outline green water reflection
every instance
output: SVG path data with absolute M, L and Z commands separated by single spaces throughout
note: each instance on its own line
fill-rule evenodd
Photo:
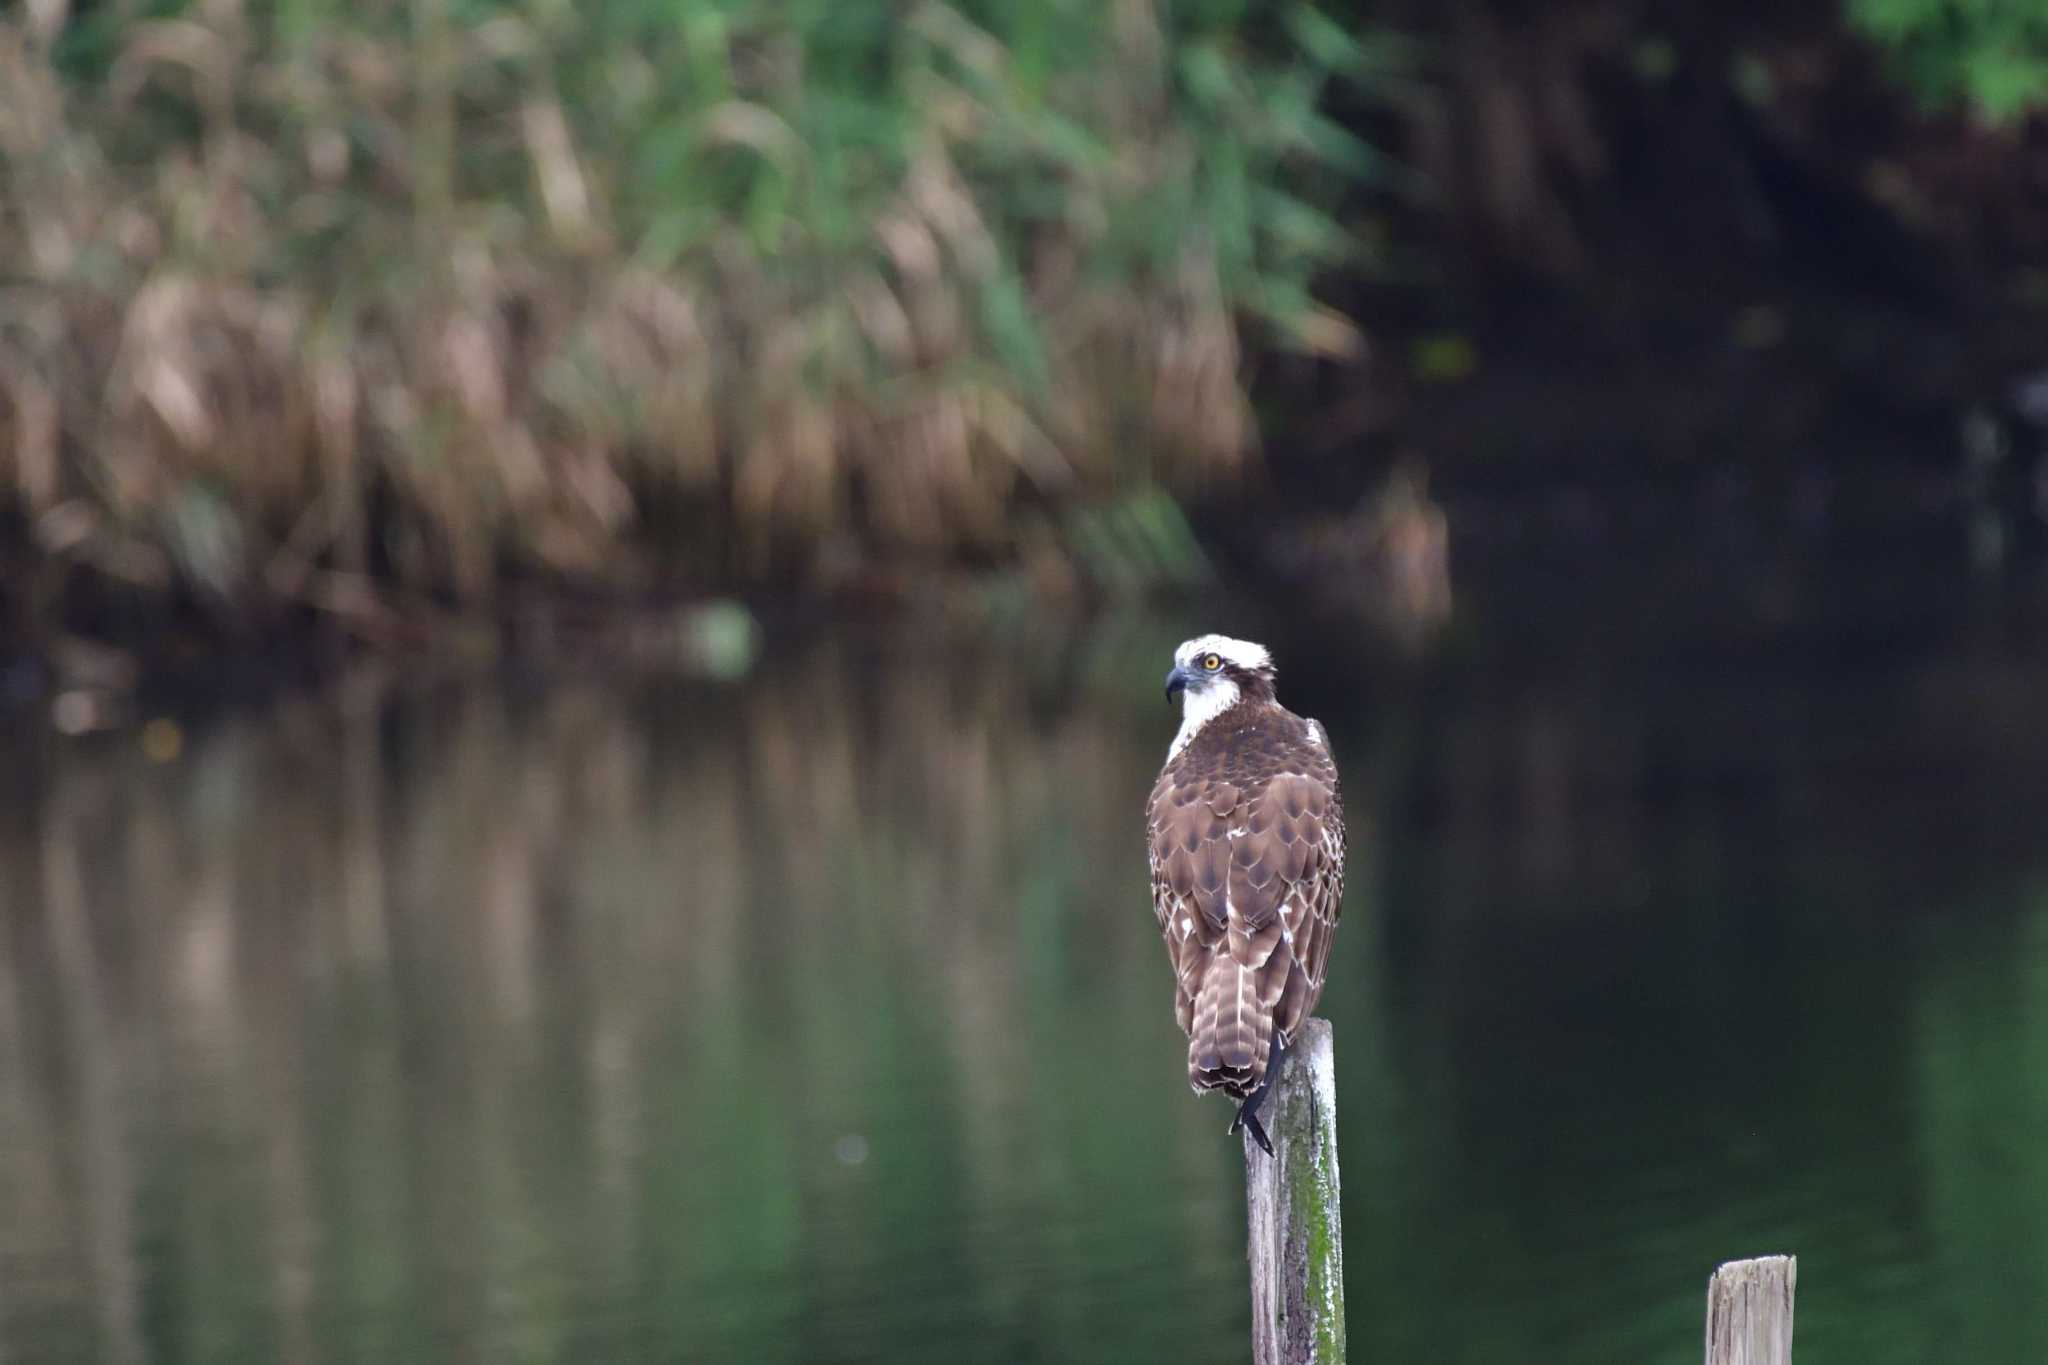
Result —
M 9 1361 L 1233 1361 L 1245 1356 L 1241 1189 L 1224 1106 L 1188 1096 L 1145 890 L 1138 815 L 1171 724 L 1152 683 L 1183 622 L 1161 621 L 995 648 L 849 636 L 774 657 L 743 686 L 639 675 L 342 690 L 188 721 L 183 755 L 152 765 L 129 736 L 10 740 L 11 797 L 0 810 L 0 1358 Z M 1783 1249 L 1801 1254 L 1801 1362 L 2048 1359 L 2048 854 L 2037 845 L 2048 782 L 2047 659 L 1966 641 L 1841 668 L 1747 656 L 1675 665 L 1655 654 L 1459 666 L 1398 681 L 1304 647 L 1300 695 L 1341 740 L 1358 840 L 1326 1009 L 1338 1027 L 1351 1339 L 1368 1360 L 1696 1360 L 1702 1286 L 1716 1259 Z

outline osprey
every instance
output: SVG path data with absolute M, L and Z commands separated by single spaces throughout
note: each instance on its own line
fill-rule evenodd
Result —
M 1285 710 L 1275 699 L 1275 669 L 1264 646 L 1211 634 L 1181 644 L 1166 679 L 1167 698 L 1182 697 L 1183 720 L 1148 802 L 1149 857 L 1154 908 L 1176 976 L 1175 1015 L 1188 1040 L 1189 1081 L 1197 1093 L 1217 1089 L 1243 1101 L 1229 1131 L 1247 1125 L 1263 1150 L 1273 1150 L 1256 1115 L 1288 1046 L 1319 999 L 1340 906 L 1345 848 L 1337 771 L 1322 726 Z

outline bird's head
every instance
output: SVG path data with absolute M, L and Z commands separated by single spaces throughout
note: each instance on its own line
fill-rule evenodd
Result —
M 1173 667 L 1165 679 L 1168 700 L 1180 695 L 1186 716 L 1207 718 L 1247 697 L 1272 700 L 1276 674 L 1269 651 L 1258 644 L 1214 634 L 1192 638 L 1176 648 Z

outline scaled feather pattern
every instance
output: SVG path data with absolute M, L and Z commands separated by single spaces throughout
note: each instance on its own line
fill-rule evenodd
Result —
M 1176 651 L 1177 672 L 1194 674 L 1189 687 L 1235 687 L 1238 696 L 1176 745 L 1159 776 L 1147 808 L 1153 905 L 1176 976 L 1176 1018 L 1189 1039 L 1188 1080 L 1197 1091 L 1219 1089 L 1242 1100 L 1264 1080 L 1276 1029 L 1283 1048 L 1293 1041 L 1321 994 L 1342 895 L 1345 837 L 1337 770 L 1321 727 L 1288 711 L 1274 699 L 1272 666 L 1263 649 L 1218 637 L 1201 637 Z M 1205 657 L 1218 663 L 1212 671 L 1200 667 Z

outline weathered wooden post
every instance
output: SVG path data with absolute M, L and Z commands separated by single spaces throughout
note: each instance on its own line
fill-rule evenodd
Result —
M 1781 1255 L 1725 1263 L 1712 1274 L 1708 1290 L 1705 1347 L 1705 1365 L 1790 1365 L 1797 1258 Z
M 1336 1365 L 1346 1357 L 1334 1063 L 1331 1025 L 1324 1019 L 1307 1019 L 1285 1058 L 1279 1078 L 1267 1099 L 1263 1119 L 1274 1150 L 1270 1157 L 1258 1147 L 1248 1131 L 1244 1134 L 1254 1365 Z

